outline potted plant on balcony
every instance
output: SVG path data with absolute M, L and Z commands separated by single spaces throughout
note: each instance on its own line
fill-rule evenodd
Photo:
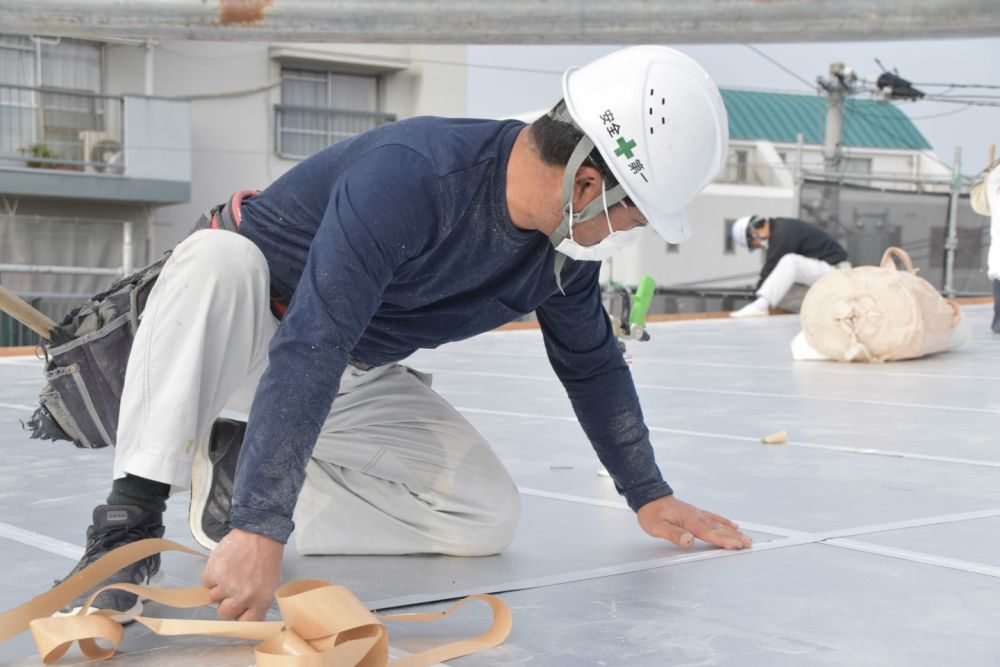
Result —
M 69 163 L 60 163 L 51 161 L 63 157 L 43 143 L 36 143 L 29 146 L 20 148 L 18 152 L 24 155 L 29 155 L 34 158 L 38 158 L 41 160 L 27 160 L 25 164 L 30 168 L 40 168 L 64 170 L 80 170 L 79 166 Z

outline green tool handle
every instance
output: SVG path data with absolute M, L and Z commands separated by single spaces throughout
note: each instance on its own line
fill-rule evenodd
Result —
M 629 323 L 639 327 L 646 328 L 645 318 L 655 292 L 656 284 L 654 280 L 649 276 L 643 276 L 640 281 L 632 298 L 631 308 L 629 318 Z

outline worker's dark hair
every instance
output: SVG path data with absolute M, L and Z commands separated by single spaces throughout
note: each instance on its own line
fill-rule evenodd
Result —
M 745 232 L 747 243 L 747 247 L 750 247 L 753 239 L 751 232 L 762 228 L 765 222 L 766 222 L 770 219 L 766 217 L 757 215 L 752 215 L 745 230 Z
M 565 102 L 561 99 L 550 111 L 530 125 L 531 136 L 538 149 L 541 159 L 547 164 L 565 166 L 576 146 L 584 134 L 571 120 L 565 106 Z M 609 190 L 619 183 L 596 148 L 594 148 L 584 163 L 597 169 L 604 179 Z

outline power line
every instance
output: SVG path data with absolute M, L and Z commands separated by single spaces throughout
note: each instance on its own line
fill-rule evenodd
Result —
M 998 89 L 1000 89 L 1000 85 L 984 84 L 968 84 L 946 83 L 914 83 L 913 85 L 937 87 L 966 88 Z
M 972 105 L 966 105 L 961 108 L 940 113 L 922 116 L 911 116 L 909 120 L 920 120 L 931 119 L 954 115 L 961 113 L 970 109 Z
M 1000 107 L 1000 100 L 993 102 L 988 102 L 955 98 L 941 98 L 930 96 L 926 96 L 925 100 L 933 101 L 939 103 L 963 104 L 971 106 L 992 107 Z
M 992 95 L 962 94 L 950 95 L 942 93 L 940 94 L 936 94 L 925 96 L 930 99 L 1000 99 L 1000 95 Z
M 815 82 L 811 82 L 806 79 L 787 67 L 758 48 L 750 44 L 746 43 L 742 44 L 787 73 L 803 83 L 812 90 L 815 90 L 816 86 Z

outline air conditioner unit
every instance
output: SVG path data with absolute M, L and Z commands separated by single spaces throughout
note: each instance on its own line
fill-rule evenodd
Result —
M 88 163 L 85 167 L 85 172 L 92 173 L 121 172 L 121 167 L 110 166 L 114 163 L 120 163 L 122 159 L 122 149 L 121 144 L 116 135 L 103 131 L 85 130 L 79 132 L 79 137 L 82 144 L 84 161 Z

